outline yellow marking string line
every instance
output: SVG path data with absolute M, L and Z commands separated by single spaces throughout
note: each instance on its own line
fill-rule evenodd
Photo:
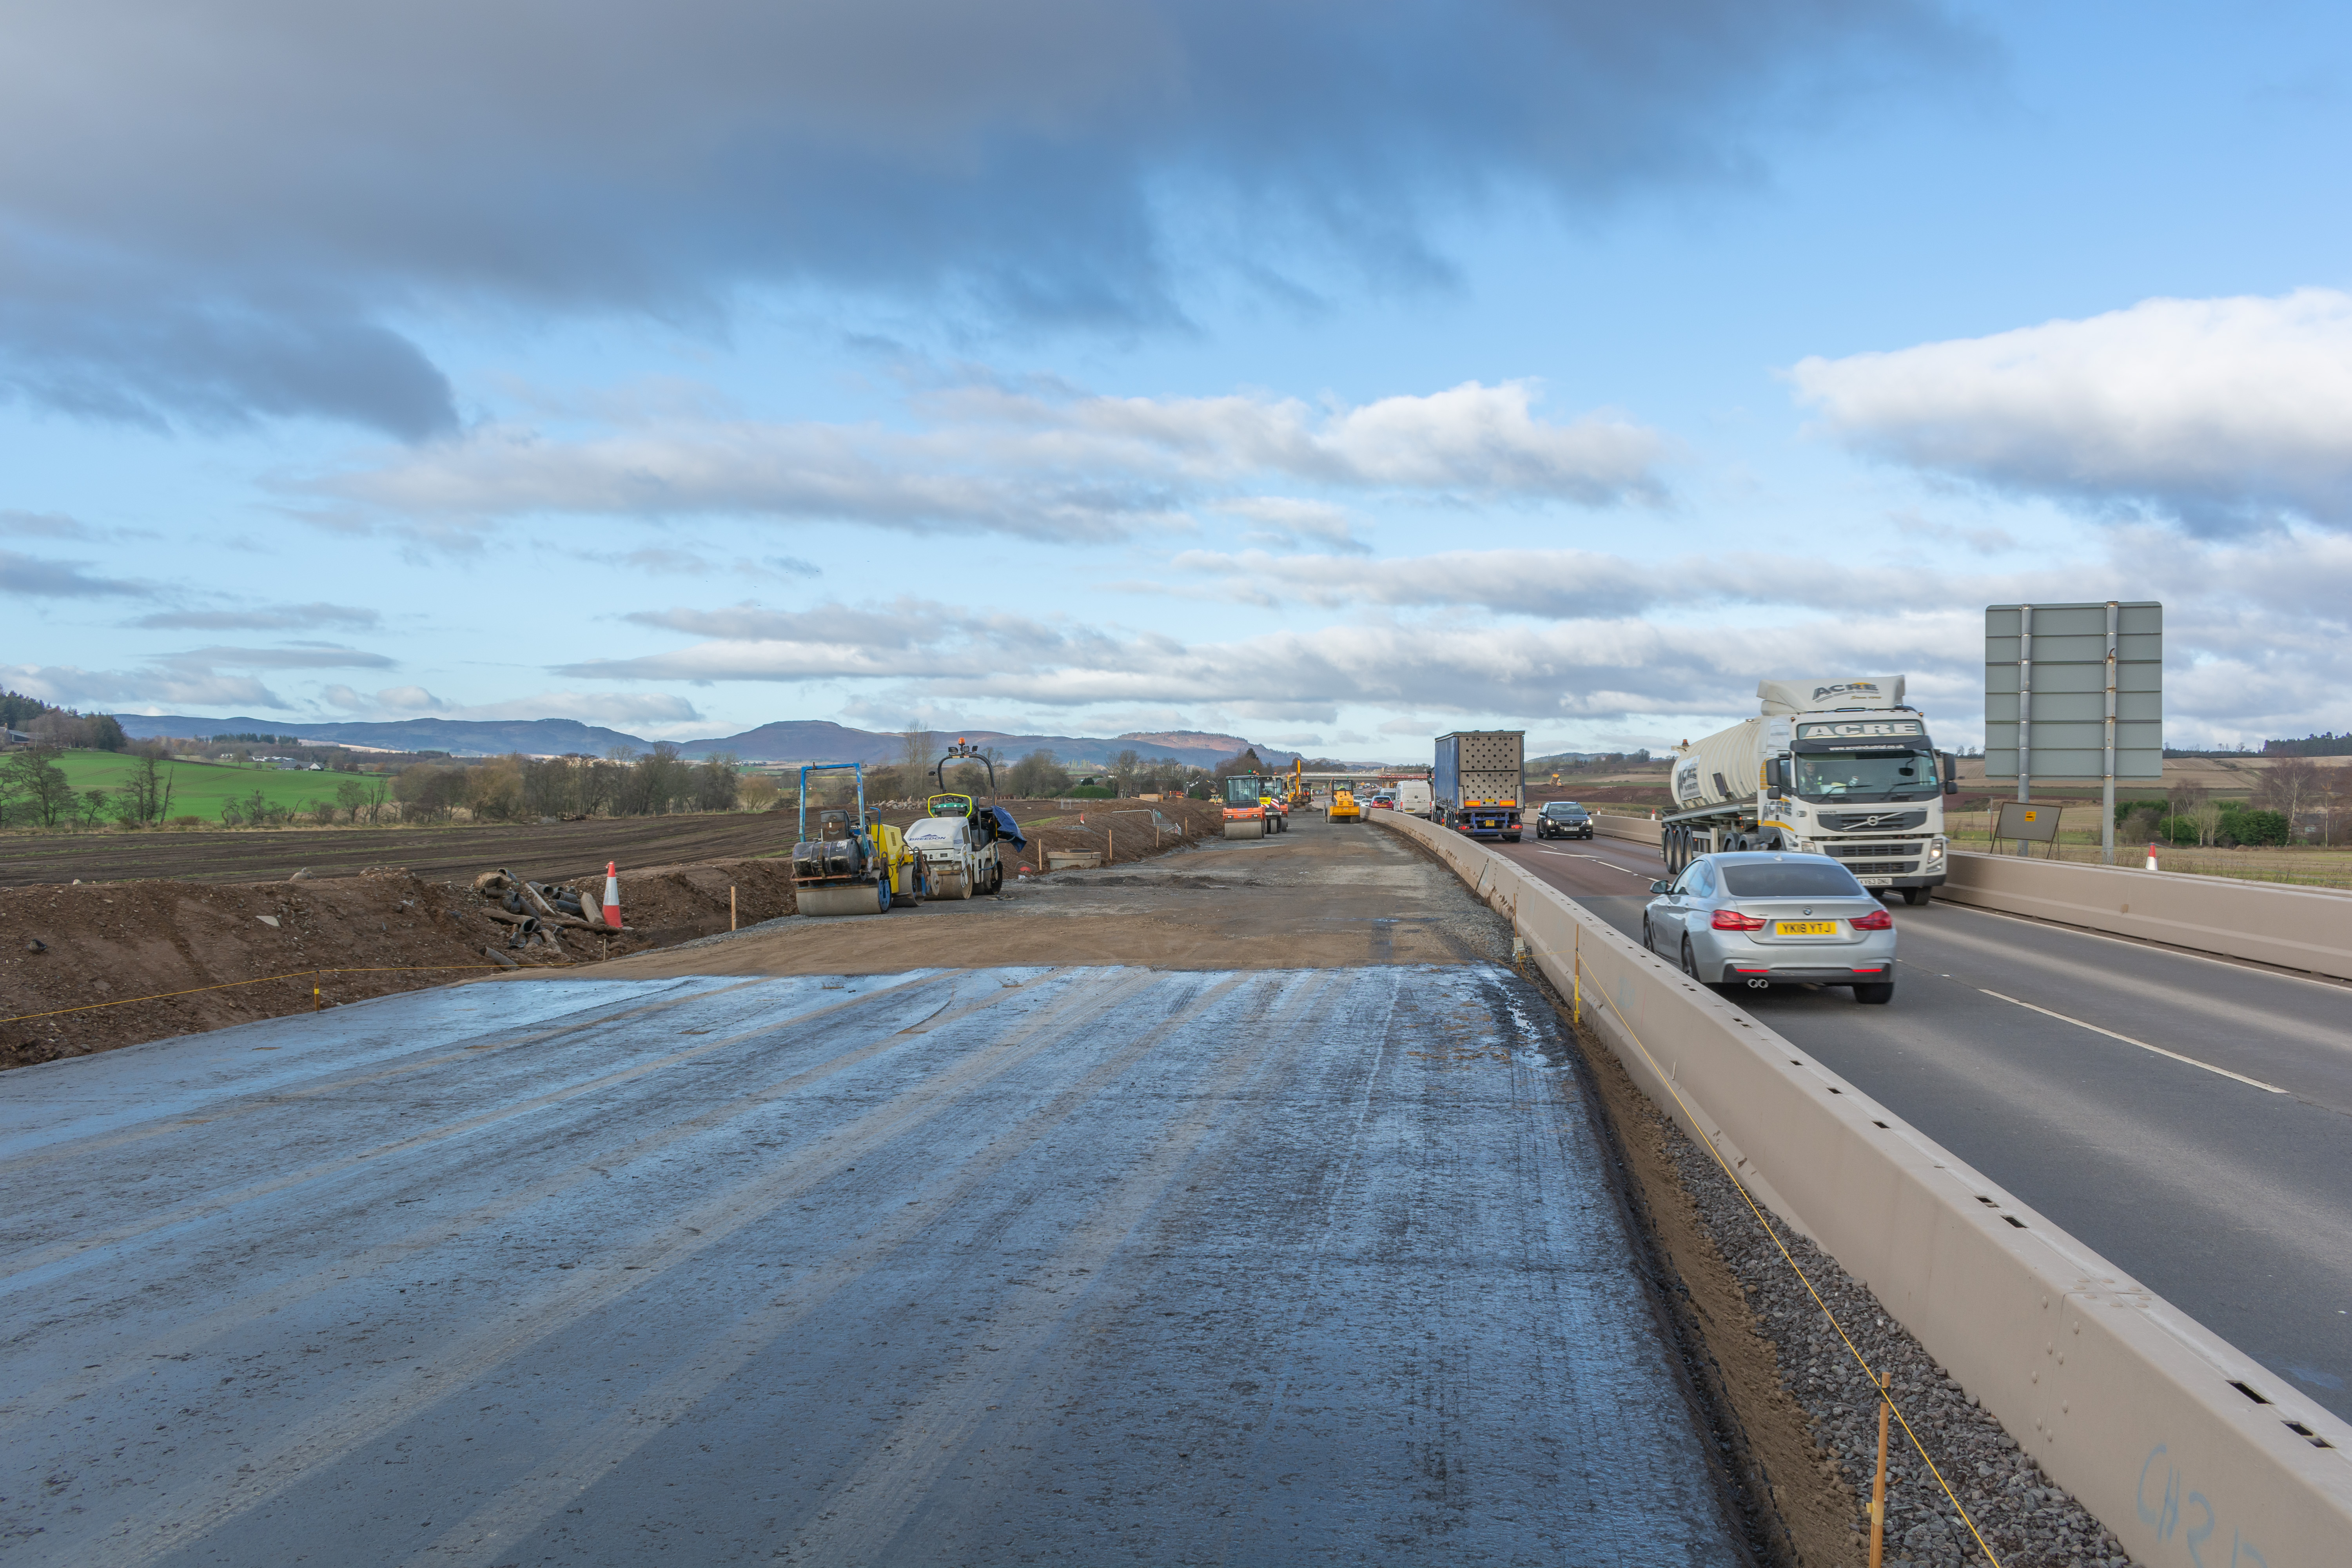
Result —
M 149 995 L 2 1018 L 0 1024 L 6 1024 L 154 1000 L 159 1000 L 279 980 L 316 976 L 330 973 L 395 973 L 457 970 L 488 970 L 504 966 L 488 964 L 331 968 L 297 972 Z
M 1795 1261 L 1777 1230 L 1762 1214 L 1754 1198 L 1724 1157 L 1711 1137 L 1702 1141 L 1794 1273 L 1890 1409 L 1990 1563 L 2000 1568 L 2000 1561 L 1979 1531 L 1973 1520 L 1927 1452 L 1882 1377 L 1872 1373 L 1869 1364 L 1801 1267 Z M 1651 1065 L 1654 1073 L 1682 1108 L 1695 1128 L 1705 1124 L 1681 1095 L 1672 1077 L 1664 1071 L 1625 1018 L 1625 1015 L 1596 976 L 1596 988 L 1614 1010 L 1617 1021 Z M 1580 990 L 1580 956 L 1577 979 Z

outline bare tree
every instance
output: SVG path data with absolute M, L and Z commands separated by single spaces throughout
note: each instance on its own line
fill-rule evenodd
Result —
M 917 781 L 916 792 L 919 794 L 922 788 L 920 782 L 928 773 L 933 759 L 933 738 L 931 732 L 911 723 L 900 732 L 902 748 L 901 763 L 908 777 Z
M 2254 806 L 2280 811 L 2287 821 L 2289 842 L 2293 842 L 2297 816 L 2323 789 L 2323 768 L 2305 756 L 2286 756 L 2273 760 L 2262 774 L 2252 795 Z

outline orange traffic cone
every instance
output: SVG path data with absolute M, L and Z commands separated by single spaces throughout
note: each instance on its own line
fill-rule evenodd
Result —
M 2156 847 L 2152 842 L 2148 847 L 2145 868 L 2148 871 L 2156 871 L 2159 869 Z
M 603 913 L 605 925 L 615 931 L 621 930 L 623 922 L 619 903 L 616 863 L 608 860 L 607 876 L 603 901 Z

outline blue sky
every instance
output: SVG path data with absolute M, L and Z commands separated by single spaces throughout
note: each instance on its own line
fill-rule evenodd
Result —
M 81 707 L 285 719 L 574 716 L 654 736 L 721 735 L 779 718 L 1090 733 L 1199 727 L 1348 757 L 1408 757 L 1451 727 L 1522 725 L 1543 748 L 1664 744 L 1748 710 L 1759 678 L 1905 672 L 1947 742 L 1981 736 L 1981 606 L 1996 601 L 2155 597 L 2168 605 L 2169 739 L 2203 744 L 2352 726 L 2352 283 L 2344 149 L 2352 143 L 2352 27 L 2339 6 L 1677 1 L 1651 7 L 1082 4 L 583 6 L 562 38 L 519 7 L 427 5 L 362 18 L 254 0 L 94 21 L 85 7 L 29 7 L 0 98 L 0 682 Z

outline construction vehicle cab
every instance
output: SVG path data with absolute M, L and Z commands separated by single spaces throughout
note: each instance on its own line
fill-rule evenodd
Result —
M 1362 810 L 1351 790 L 1344 785 L 1336 787 L 1327 816 L 1328 821 L 1334 824 L 1341 822 L 1361 822 Z

